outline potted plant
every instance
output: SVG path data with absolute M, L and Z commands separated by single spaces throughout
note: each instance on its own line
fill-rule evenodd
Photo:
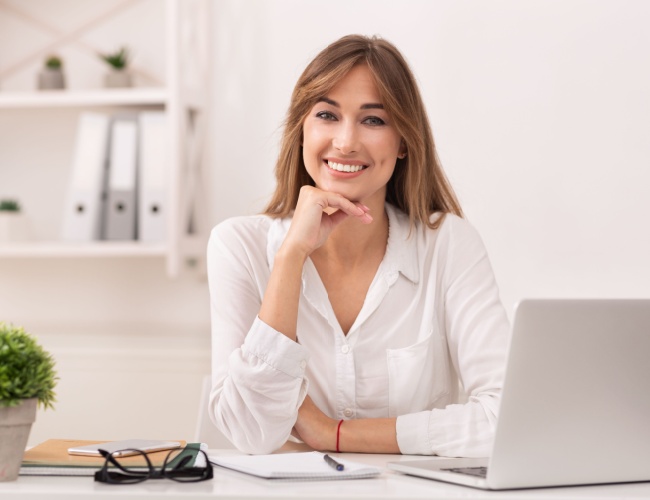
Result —
M 105 79 L 105 86 L 113 88 L 116 87 L 131 87 L 131 75 L 127 68 L 130 61 L 130 53 L 127 47 L 123 47 L 113 53 L 99 54 L 100 58 L 106 62 L 109 66 L 109 73 L 106 74 Z
M 26 222 L 21 210 L 19 202 L 13 199 L 0 199 L 0 244 L 16 241 L 21 241 L 25 239 L 27 235 L 26 226 Z
M 38 76 L 38 88 L 42 90 L 63 89 L 65 88 L 65 79 L 63 71 L 63 61 L 58 55 L 50 55 L 45 59 L 44 66 Z
M 57 380 L 53 358 L 37 342 L 34 337 L 25 332 L 22 328 L 0 322 L 0 444 L 0 481 L 11 481 L 17 478 L 32 424 L 35 420 L 37 404 L 44 408 L 52 408 L 55 401 L 54 388 Z

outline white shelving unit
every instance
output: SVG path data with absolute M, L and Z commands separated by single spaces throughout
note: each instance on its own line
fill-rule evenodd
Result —
M 209 17 L 209 0 L 167 0 L 158 3 L 164 10 L 164 47 L 160 48 L 160 56 L 164 58 L 164 80 L 158 86 L 117 89 L 75 89 L 59 91 L 15 90 L 0 91 L 0 114 L 4 111 L 15 113 L 39 111 L 77 113 L 87 110 L 161 109 L 165 111 L 170 124 L 166 145 L 169 160 L 168 235 L 166 241 L 156 244 L 99 241 L 86 244 L 74 244 L 38 238 L 31 242 L 0 244 L 0 258 L 45 258 L 150 257 L 165 258 L 168 276 L 175 276 L 181 273 L 186 263 L 202 264 L 206 237 L 200 222 L 202 215 L 201 182 L 203 150 L 207 105 Z M 129 9 L 143 0 L 118 0 L 104 12 L 94 16 L 83 25 L 77 25 L 68 32 L 58 30 L 27 11 L 22 11 L 20 3 L 0 1 L 0 11 L 6 8 L 7 14 L 27 19 L 37 29 L 56 35 L 54 40 L 25 56 L 24 60 L 14 64 L 14 72 L 36 61 L 41 61 L 48 51 L 76 44 L 88 47 L 82 36 L 114 16 L 129 16 Z M 69 5 L 76 0 L 53 0 Z

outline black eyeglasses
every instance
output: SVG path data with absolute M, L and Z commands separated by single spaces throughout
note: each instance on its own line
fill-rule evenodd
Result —
M 121 450 L 110 453 L 105 450 L 98 450 L 106 460 L 102 468 L 94 473 L 94 481 L 113 484 L 132 484 L 144 481 L 148 479 L 169 479 L 179 482 L 198 482 L 213 478 L 213 468 L 206 453 L 201 450 L 171 450 L 167 455 L 161 467 L 157 468 L 153 466 L 145 451 L 134 449 Z M 206 465 L 198 467 L 187 465 L 194 460 L 195 452 L 202 453 Z M 124 458 L 131 458 L 141 456 L 146 464 L 133 465 L 133 460 L 119 462 Z M 126 452 L 130 452 L 128 457 L 114 456 Z

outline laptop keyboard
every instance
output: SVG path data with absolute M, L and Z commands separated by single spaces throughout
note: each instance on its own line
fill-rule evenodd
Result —
M 469 475 L 479 477 L 486 478 L 487 474 L 487 467 L 483 466 L 484 467 L 474 467 L 454 468 L 440 469 L 442 470 L 457 473 Z

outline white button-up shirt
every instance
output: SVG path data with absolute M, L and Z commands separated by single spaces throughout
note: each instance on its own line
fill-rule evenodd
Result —
M 490 453 L 503 380 L 509 328 L 485 248 L 475 229 L 465 220 L 449 214 L 436 231 L 419 225 L 410 233 L 407 215 L 388 204 L 389 237 L 385 256 L 370 286 L 361 311 L 346 336 L 341 329 L 314 264 L 308 258 L 303 268 L 296 343 L 257 318 L 276 254 L 292 221 L 261 216 L 231 218 L 213 229 L 208 247 L 208 272 L 211 298 L 213 375 L 210 409 L 212 420 L 237 448 L 250 453 L 268 453 L 281 446 L 289 438 L 299 407 L 308 393 L 322 411 L 334 419 L 397 417 L 397 439 L 401 453 L 455 456 L 486 456 Z M 459 396 L 459 381 L 466 395 Z

